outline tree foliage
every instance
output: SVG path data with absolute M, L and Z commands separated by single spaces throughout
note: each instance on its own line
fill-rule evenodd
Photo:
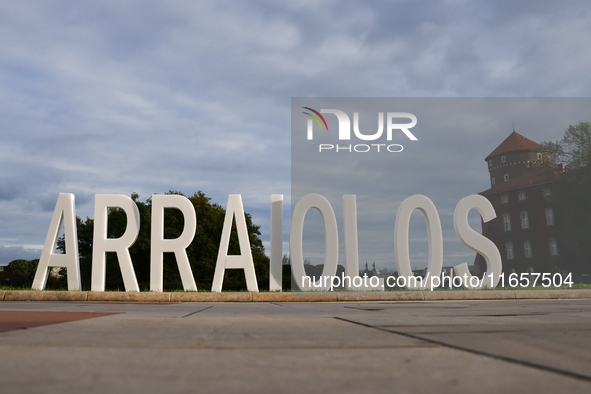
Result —
M 563 240 L 560 253 L 564 254 L 567 258 L 570 270 L 577 273 L 587 273 L 591 268 L 591 206 L 590 202 L 591 190 L 591 124 L 587 122 L 579 122 L 578 124 L 569 126 L 561 140 L 554 142 L 543 142 L 542 144 L 552 150 L 555 163 L 563 163 L 566 167 L 565 172 L 561 174 L 555 195 L 556 217 L 556 224 L 559 228 Z
M 39 259 L 31 260 L 18 259 L 11 262 L 6 266 L 5 271 L 13 273 L 20 273 L 27 276 L 32 277 L 34 276 L 37 268 L 38 263 Z
M 564 163 L 570 171 L 587 170 L 591 167 L 591 124 L 588 122 L 580 122 L 576 125 L 570 125 L 567 129 L 562 139 L 556 142 L 543 142 L 542 144 L 550 149 L 553 153 L 553 158 L 555 163 Z
M 197 220 L 197 227 L 193 241 L 186 250 L 194 277 L 199 290 L 209 290 L 212 284 L 226 209 L 215 203 L 211 203 L 211 199 L 199 191 L 188 198 L 194 206 Z M 150 249 L 151 227 L 151 198 L 143 202 L 139 200 L 139 195 L 134 192 L 131 196 L 140 211 L 140 230 L 138 238 L 129 250 L 140 289 L 150 289 Z M 92 249 L 94 222 L 89 217 L 84 220 L 77 218 L 77 225 L 82 285 L 83 289 L 89 289 L 91 281 Z M 248 234 L 258 282 L 260 289 L 268 288 L 268 273 L 269 261 L 260 238 L 260 226 L 254 225 L 250 214 L 245 213 Z M 164 253 L 164 290 L 177 290 L 183 288 L 175 256 L 171 253 Z M 184 225 L 183 213 L 177 209 L 167 208 L 164 215 L 164 238 L 174 239 L 181 235 Z M 123 290 L 124 286 L 116 253 L 107 253 L 106 289 Z M 120 209 L 109 209 L 107 236 L 111 238 L 118 238 L 124 233 L 127 224 L 126 213 Z M 240 290 L 247 289 L 243 270 L 226 270 L 223 286 L 223 290 Z M 236 255 L 240 253 L 235 223 L 232 229 L 228 253 Z M 64 243 L 62 238 L 58 244 L 58 249 L 64 250 Z M 184 195 L 177 191 L 170 191 L 166 194 Z
M 38 266 L 39 259 L 30 260 L 18 259 L 9 263 L 0 274 L 0 285 L 16 287 L 30 288 Z M 66 270 L 59 270 L 59 272 L 53 272 L 49 276 L 45 288 L 54 290 L 63 289 L 67 289 L 67 285 L 66 278 L 62 275 Z

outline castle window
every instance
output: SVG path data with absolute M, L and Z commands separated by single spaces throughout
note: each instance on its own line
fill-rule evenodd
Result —
M 518 200 L 520 200 L 521 201 L 526 199 L 526 193 L 524 192 L 519 192 L 518 195 Z
M 525 240 L 524 243 L 524 252 L 525 258 L 531 258 L 532 256 L 531 242 L 529 240 Z
M 550 188 L 547 188 L 543 189 L 543 196 L 550 196 L 551 194 Z
M 513 245 L 511 242 L 507 242 L 506 245 L 507 259 L 513 259 L 514 257 L 513 249 Z
M 488 163 L 489 168 L 492 167 L 493 164 L 491 159 Z
M 554 220 L 553 209 L 551 208 L 546 208 L 545 213 L 546 213 L 546 217 L 547 225 L 549 226 L 554 224 Z
M 509 175 L 507 174 L 504 175 L 504 180 L 505 182 L 509 180 Z
M 501 203 L 503 204 L 508 203 L 508 197 L 507 195 L 503 195 L 502 197 L 501 195 Z
M 557 246 L 557 244 L 555 238 L 550 238 L 549 243 L 550 254 L 553 256 L 554 256 L 558 255 Z
M 501 162 L 504 163 L 506 163 L 506 157 L 504 156 L 501 157 Z
M 538 160 L 542 160 L 542 154 L 541 153 L 537 153 L 537 158 Z
M 491 183 L 494 187 L 495 183 L 495 179 L 493 176 L 491 179 Z
M 508 213 L 503 215 L 504 230 L 506 231 L 510 231 L 511 229 L 510 213 L 509 215 Z
M 521 219 L 521 225 L 522 229 L 526 229 L 529 228 L 529 224 L 528 215 L 527 211 L 522 211 L 520 215 Z

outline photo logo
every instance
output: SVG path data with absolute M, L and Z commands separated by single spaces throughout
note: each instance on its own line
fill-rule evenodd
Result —
M 417 125 L 417 119 L 414 114 L 403 112 L 387 112 L 384 121 L 384 112 L 378 112 L 378 130 L 372 134 L 365 134 L 360 131 L 359 124 L 359 112 L 353 112 L 353 134 L 355 138 L 364 141 L 374 141 L 380 139 L 384 133 L 384 123 L 386 124 L 386 141 L 392 141 L 394 132 L 398 130 L 403 132 L 404 135 L 412 141 L 418 141 L 417 137 L 409 130 Z M 332 114 L 336 116 L 338 123 L 338 139 L 341 141 L 351 140 L 352 136 L 351 129 L 351 122 L 349 116 L 343 111 L 335 109 L 322 109 L 318 111 L 309 107 L 301 107 L 311 112 L 302 112 L 310 117 L 307 122 L 307 140 L 314 140 L 314 119 L 322 131 L 325 127 L 328 132 L 328 125 L 325 118 L 322 114 Z M 328 151 L 332 151 L 336 152 L 343 151 L 363 153 L 371 151 L 386 151 L 394 153 L 403 151 L 403 146 L 400 144 L 384 144 L 374 143 L 372 144 L 362 144 L 350 145 L 319 144 L 319 152 Z M 403 119 L 410 120 L 410 122 L 400 123 Z
M 319 112 L 311 108 L 307 107 L 301 107 L 303 108 L 313 112 L 321 118 L 323 122 L 326 127 L 327 132 L 328 130 L 328 126 L 325 119 L 324 118 Z M 313 132 L 312 127 L 312 123 L 310 119 L 308 122 L 308 138 L 309 140 L 313 138 L 312 135 Z M 302 112 L 305 114 L 313 118 L 319 125 L 322 130 L 322 125 L 316 116 L 313 115 L 307 112 Z

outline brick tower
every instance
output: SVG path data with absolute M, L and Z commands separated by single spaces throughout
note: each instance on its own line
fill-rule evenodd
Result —
M 551 152 L 545 147 L 513 131 L 502 143 L 485 158 L 488 166 L 491 188 L 480 193 L 491 202 L 497 215 L 495 219 L 483 225 L 483 234 L 494 242 L 502 256 L 503 270 L 506 274 L 513 272 L 558 272 L 563 266 L 562 258 L 560 254 L 560 238 L 555 229 L 555 214 L 553 206 L 553 190 L 558 186 L 556 182 L 563 168 L 553 163 Z M 486 264 L 482 256 L 476 255 L 475 265 L 480 266 L 481 272 L 486 271 Z

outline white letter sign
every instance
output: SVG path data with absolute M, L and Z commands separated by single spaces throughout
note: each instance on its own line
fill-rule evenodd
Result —
M 396 217 L 394 241 L 395 247 L 396 262 L 399 275 L 407 278 L 406 288 L 411 289 L 425 289 L 427 286 L 428 277 L 439 276 L 443 265 L 443 241 L 441 225 L 438 213 L 436 208 L 432 201 L 427 197 L 423 195 L 414 195 L 404 200 L 400 206 Z M 420 285 L 410 284 L 410 278 L 413 274 L 410 263 L 409 248 L 409 233 L 410 215 L 415 209 L 419 209 L 425 217 L 428 233 L 428 245 L 429 249 L 428 268 L 427 275 Z
M 269 288 L 270 291 L 282 291 L 282 262 L 283 222 L 283 195 L 273 194 L 271 197 L 271 215 L 270 252 Z
M 325 262 L 321 277 L 336 276 L 338 260 L 338 232 L 336 218 L 330 202 L 324 197 L 318 194 L 310 194 L 303 197 L 297 204 L 294 209 L 292 216 L 290 236 L 290 252 L 293 278 L 300 290 L 307 290 L 311 288 L 310 286 L 304 286 L 303 280 L 306 275 L 304 266 L 303 253 L 303 235 L 304 219 L 307 212 L 310 208 L 315 208 L 320 212 L 324 224 L 325 246 Z M 322 284 L 322 278 L 320 278 L 321 285 L 313 287 L 322 290 L 326 290 L 330 289 L 330 282 L 327 286 Z
M 130 197 L 123 195 L 96 194 L 95 199 L 94 228 L 93 240 L 92 275 L 91 291 L 105 291 L 106 269 L 106 252 L 116 252 L 118 259 L 124 284 L 126 291 L 140 291 L 129 252 L 129 248 L 136 240 L 139 234 L 140 228 L 140 216 L 138 208 L 134 201 Z M 107 238 L 108 216 L 108 208 L 113 208 L 115 207 L 120 208 L 125 212 L 127 219 L 127 224 L 125 232 L 119 239 Z
M 460 276 L 466 275 L 467 279 L 463 286 L 470 288 L 495 287 L 499 281 L 502 270 L 502 262 L 500 254 L 497 248 L 493 242 L 471 228 L 468 223 L 468 214 L 471 209 L 476 209 L 480 214 L 484 223 L 496 218 L 496 214 L 492 205 L 489 200 L 482 196 L 478 195 L 471 195 L 464 198 L 458 203 L 454 212 L 454 226 L 457 237 L 463 244 L 479 253 L 485 258 L 487 266 L 487 271 L 478 286 L 472 286 L 470 279 L 472 278 L 466 262 L 454 267 L 454 271 Z
M 224 273 L 226 269 L 244 269 L 248 291 L 254 292 L 258 292 L 258 288 L 248 234 L 241 195 L 229 195 L 224 222 L 213 282 L 211 292 L 218 292 L 222 291 Z M 228 255 L 228 250 L 233 218 L 235 218 L 239 244 L 241 255 Z
M 77 233 L 75 207 L 75 198 L 73 194 L 69 193 L 60 193 L 56 205 L 33 282 L 32 289 L 43 290 L 46 284 L 49 273 L 49 267 L 67 267 L 68 290 L 81 290 Z M 62 222 L 64 226 L 65 254 L 55 254 L 54 251 Z
M 197 291 L 195 282 L 185 249 L 190 245 L 194 237 L 196 229 L 196 219 L 194 207 L 190 200 L 183 196 L 179 195 L 152 195 L 151 259 L 151 270 L 150 287 L 152 291 L 163 292 L 163 252 L 174 252 L 179 270 L 184 290 Z M 164 239 L 164 208 L 174 208 L 178 209 L 182 212 L 184 219 L 184 228 L 180 236 L 175 239 Z

